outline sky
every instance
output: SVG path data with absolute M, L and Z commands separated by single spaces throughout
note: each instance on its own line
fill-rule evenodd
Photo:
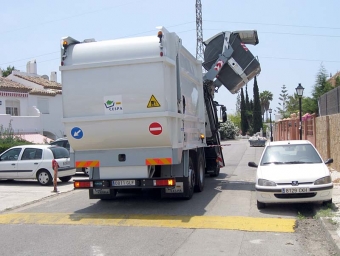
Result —
M 50 75 L 53 70 L 58 72 L 58 82 L 62 82 L 59 69 L 60 61 L 60 39 L 65 36 L 70 36 L 80 41 L 93 37 L 98 41 L 140 36 L 154 35 L 157 26 L 164 26 L 171 32 L 176 32 L 182 40 L 183 45 L 196 57 L 196 0 L 173 0 L 169 1 L 153 0 L 134 1 L 102 0 L 71 0 L 47 1 L 43 0 L 21 1 L 6 1 L 0 0 L 1 6 L 0 25 L 0 68 L 5 69 L 10 65 L 21 71 L 26 71 L 26 63 L 31 60 L 37 60 L 37 71 L 39 75 Z M 254 56 L 258 57 L 262 70 L 258 78 L 259 91 L 270 91 L 273 95 L 273 100 L 270 105 L 274 112 L 277 108 L 282 87 L 284 84 L 291 96 L 300 82 L 305 89 L 304 96 L 311 96 L 316 76 L 322 64 L 330 75 L 340 71 L 340 20 L 339 16 L 340 0 L 316 0 L 256 0 L 202 0 L 202 16 L 203 38 L 205 40 L 222 31 L 249 30 L 258 30 L 259 45 L 248 47 Z M 237 94 L 231 94 L 224 86 L 215 96 L 215 100 L 227 106 L 228 114 L 235 112 Z M 248 83 L 249 98 L 253 99 L 253 80 Z

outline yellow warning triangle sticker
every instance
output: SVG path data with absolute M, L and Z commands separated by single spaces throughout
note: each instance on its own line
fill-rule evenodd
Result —
M 147 108 L 159 107 L 161 106 L 157 100 L 154 95 L 152 95 L 148 103 Z

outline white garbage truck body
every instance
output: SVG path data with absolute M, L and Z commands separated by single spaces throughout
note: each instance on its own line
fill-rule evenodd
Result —
M 205 84 L 202 75 L 202 63 L 196 60 L 182 44 L 181 39 L 174 33 L 170 33 L 163 27 L 158 27 L 154 36 L 103 41 L 87 40 L 80 42 L 70 37 L 63 38 L 61 44 L 61 71 L 63 90 L 63 119 L 65 130 L 74 153 L 74 163 L 77 168 L 91 168 L 88 180 L 75 180 L 75 189 L 88 189 L 90 198 L 110 199 L 115 197 L 119 189 L 160 188 L 163 197 L 182 197 L 190 199 L 195 191 L 203 191 L 205 174 L 218 175 L 220 169 L 224 164 L 218 133 L 217 105 L 209 88 L 214 86 Z

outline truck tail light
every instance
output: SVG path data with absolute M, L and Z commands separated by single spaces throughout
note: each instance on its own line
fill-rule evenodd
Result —
M 74 188 L 92 188 L 93 186 L 93 182 L 91 181 L 75 181 L 74 184 Z
M 165 179 L 163 180 L 154 180 L 153 182 L 155 187 L 156 186 L 175 186 L 176 184 L 176 183 L 175 179 Z

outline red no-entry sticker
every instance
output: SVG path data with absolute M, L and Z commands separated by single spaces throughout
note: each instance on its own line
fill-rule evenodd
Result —
M 150 133 L 154 135 L 158 135 L 162 133 L 162 127 L 159 123 L 155 122 L 153 123 L 151 123 L 149 127 L 149 129 Z

